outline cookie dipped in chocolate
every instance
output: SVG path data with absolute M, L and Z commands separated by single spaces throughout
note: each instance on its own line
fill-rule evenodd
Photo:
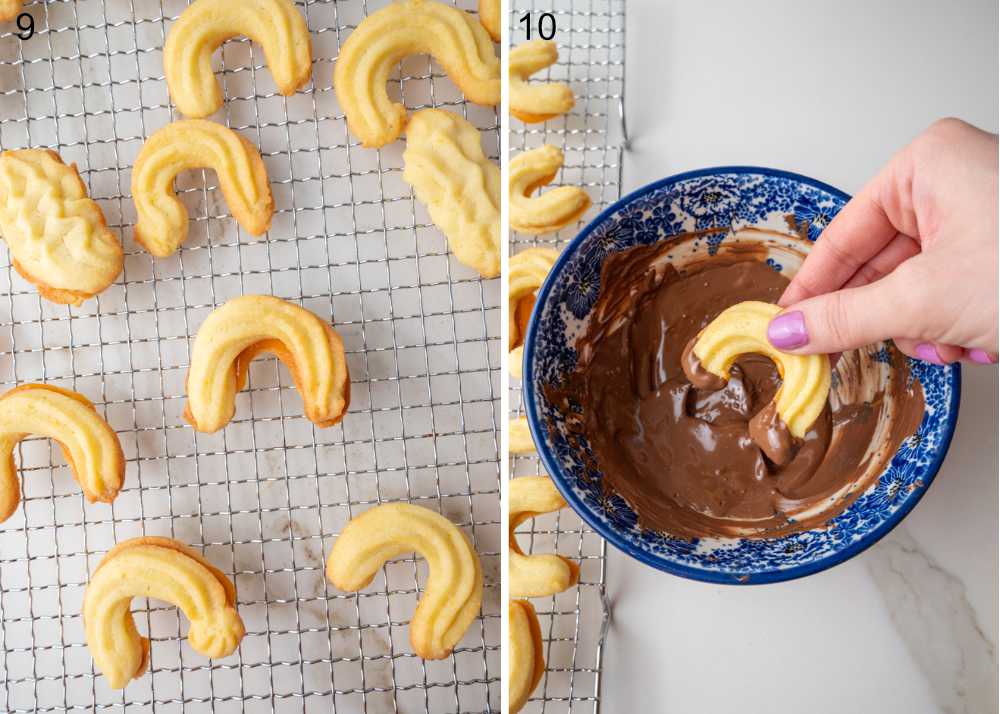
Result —
M 558 388 L 546 388 L 546 397 L 561 407 L 572 435 L 586 439 L 605 488 L 618 493 L 634 508 L 643 527 L 680 537 L 775 536 L 819 526 L 847 507 L 866 488 L 903 439 L 915 430 L 924 409 L 919 384 L 910 387 L 912 394 L 900 394 L 883 447 L 873 446 L 884 406 L 885 393 L 846 384 L 844 392 L 860 395 L 857 402 L 834 397 L 802 439 L 793 439 L 773 409 L 773 399 L 781 383 L 777 368 L 766 356 L 743 355 L 732 368 L 728 382 L 703 370 L 688 349 L 699 332 L 724 309 L 743 300 L 777 301 L 789 281 L 763 262 L 763 249 L 748 245 L 676 270 L 671 263 L 671 242 L 633 248 L 608 257 L 602 269 L 601 291 L 586 329 L 577 341 L 578 367 Z M 906 372 L 903 357 L 893 350 L 892 369 Z M 895 378 L 891 384 L 905 391 L 906 379 Z M 861 380 L 863 369 L 851 378 Z
M 770 401 L 748 422 L 748 432 L 751 439 L 775 465 L 784 466 L 788 464 L 799 444 L 793 438 L 788 427 L 778 415 L 775 401 Z M 698 339 L 697 335 L 687 342 L 682 354 L 681 361 L 682 370 L 690 383 L 699 390 L 718 391 L 727 387 L 728 380 L 706 370 L 693 352 Z

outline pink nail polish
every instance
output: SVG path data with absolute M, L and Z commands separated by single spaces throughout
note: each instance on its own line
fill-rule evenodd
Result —
M 774 347 L 780 350 L 796 349 L 809 343 L 809 338 L 802 311 L 792 311 L 780 314 L 769 322 L 767 333 L 768 339 Z
M 931 343 L 927 342 L 923 342 L 918 344 L 915 348 L 915 353 L 921 360 L 935 364 L 944 365 L 945 363 L 939 354 L 935 346 Z
M 981 364 L 996 364 L 998 360 L 996 357 L 981 349 L 972 349 L 967 351 L 967 356 L 974 362 Z

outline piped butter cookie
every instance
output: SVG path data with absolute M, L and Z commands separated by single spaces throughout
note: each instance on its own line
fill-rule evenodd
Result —
M 107 226 L 103 213 L 97 203 L 91 200 L 75 166 L 65 164 L 57 153 L 46 149 L 7 150 L 0 154 L 0 229 L 9 249 L 13 266 L 27 280 L 35 285 L 42 296 L 55 303 L 77 305 L 107 288 L 122 271 L 123 253 L 119 240 Z
M 509 579 L 511 597 L 542 597 L 557 594 L 575 585 L 579 576 L 579 566 L 574 562 L 555 554 L 526 554 L 521 550 L 515 535 L 516 528 L 525 521 L 542 514 L 554 512 L 564 508 L 567 504 L 548 476 L 520 476 L 511 480 L 509 496 Z
M 521 346 L 524 339 L 518 319 L 519 307 L 522 301 L 532 298 L 544 281 L 559 255 L 558 251 L 547 248 L 529 248 L 510 257 L 508 274 L 509 292 L 509 370 L 512 376 L 520 379 L 522 368 L 523 350 Z
M 500 102 L 500 63 L 489 35 L 473 16 L 454 7 L 434 0 L 402 0 L 390 4 L 365 18 L 342 45 L 334 70 L 334 88 L 350 129 L 367 148 L 377 148 L 393 141 L 401 134 L 406 123 L 406 108 L 388 97 L 386 86 L 391 72 L 402 59 L 412 54 L 431 54 L 472 103 L 494 106 Z
M 404 166 L 403 179 L 413 187 L 416 197 L 427 206 L 431 219 L 447 237 L 450 249 L 459 261 L 477 270 L 484 278 L 499 275 L 500 170 L 482 151 L 479 131 L 466 120 L 453 113 L 436 109 L 427 109 L 415 113 L 408 124 L 406 149 L 403 154 Z
M 778 305 L 756 301 L 745 301 L 727 308 L 705 327 L 685 351 L 682 366 L 690 381 L 698 387 L 720 389 L 726 385 L 732 365 L 740 355 L 755 353 L 764 355 L 775 363 L 782 382 L 771 404 L 753 419 L 771 421 L 776 414 L 793 438 L 802 439 L 827 404 L 831 383 L 831 366 L 827 355 L 795 355 L 779 351 L 773 347 L 767 337 L 768 323 L 782 311 Z M 774 444 L 762 443 L 773 439 L 754 438 L 774 461 L 777 454 Z M 761 424 L 759 431 L 751 421 L 751 431 L 778 433 L 773 425 Z
M 229 300 L 209 314 L 198 330 L 192 350 L 187 382 L 188 400 L 184 416 L 197 431 L 212 433 L 223 428 L 234 416 L 236 395 L 246 383 L 250 363 L 256 355 L 265 352 L 273 353 L 288 367 L 304 404 L 306 416 L 319 427 L 332 426 L 341 420 L 350 403 L 350 380 L 342 340 L 332 327 L 311 312 L 293 303 L 272 296 L 246 295 Z
M 544 145 L 535 149 L 524 152 L 513 158 L 510 163 L 509 189 L 510 195 L 510 225 L 516 231 L 535 235 L 557 231 L 579 218 L 591 204 L 588 194 L 581 188 L 574 186 L 560 186 L 537 196 L 530 196 L 536 189 L 550 183 L 563 165 L 564 159 L 562 150 L 550 145 Z
M 554 64 L 558 59 L 558 50 L 555 42 L 543 40 L 531 40 L 511 50 L 509 59 L 510 95 L 510 112 L 524 123 L 536 123 L 545 121 L 568 112 L 574 107 L 575 99 L 572 90 L 565 82 L 541 82 L 529 83 L 530 76 Z
M 509 420 L 509 449 L 512 454 L 529 454 L 535 452 L 535 447 L 528 423 L 526 417 L 518 417 Z
M 543 677 L 545 669 L 541 628 L 533 606 L 527 600 L 510 600 L 508 604 L 508 660 L 509 664 L 508 703 L 510 714 L 515 714 L 522 709 Z
M 335 542 L 327 560 L 326 573 L 331 583 L 341 590 L 355 592 L 367 587 L 386 561 L 406 553 L 417 552 L 428 561 L 428 581 L 410 622 L 410 640 L 415 653 L 425 659 L 443 659 L 449 655 L 480 611 L 483 588 L 483 576 L 479 558 L 472 544 L 462 531 L 445 517 L 424 507 L 403 503 L 389 503 L 375 507 L 351 519 Z
M 500 0 L 479 0 L 478 11 L 480 22 L 486 30 L 494 42 L 500 42 L 501 38 L 501 31 L 500 27 L 501 19 L 501 4 Z
M 122 689 L 133 679 L 140 677 L 148 667 L 150 642 L 138 633 L 129 607 L 133 597 L 144 597 L 167 602 L 178 607 L 190 621 L 187 640 L 193 650 L 207 657 L 215 658 L 228 656 L 236 650 L 245 632 L 243 623 L 236 609 L 236 591 L 231 581 L 197 552 L 172 539 L 159 537 L 139 537 L 121 543 L 108 552 L 90 578 L 85 591 L 83 606 L 83 617 L 87 645 L 98 671 L 103 674 L 111 689 Z
M 174 178 L 182 171 L 198 168 L 211 168 L 216 172 L 224 196 L 232 214 L 243 228 L 252 235 L 258 236 L 268 231 L 274 210 L 274 203 L 264 163 L 256 147 L 248 140 L 233 130 L 211 121 L 194 119 L 173 122 L 160 129 L 146 140 L 133 167 L 131 186 L 137 214 L 134 238 L 156 257 L 165 257 L 174 253 L 188 236 L 188 212 L 176 196 L 173 187 Z
M 79 393 L 46 384 L 25 384 L 6 392 L 0 399 L 0 523 L 10 517 L 20 501 L 20 489 L 13 452 L 18 443 L 29 435 L 51 438 L 59 444 L 73 474 L 88 501 L 112 503 L 124 483 L 125 461 L 118 437 L 88 399 Z
M 224 105 L 222 89 L 212 72 L 211 57 L 225 40 L 238 36 L 247 36 L 261 44 L 275 84 L 282 95 L 289 96 L 309 81 L 311 73 L 311 39 L 305 19 L 290 0 L 197 0 L 188 6 L 169 30 L 163 52 L 164 69 L 170 95 L 180 112 L 190 118 L 205 118 Z

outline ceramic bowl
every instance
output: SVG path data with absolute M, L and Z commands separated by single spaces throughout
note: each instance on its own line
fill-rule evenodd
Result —
M 767 244 L 769 265 L 791 277 L 816 237 L 850 198 L 847 194 L 813 179 L 785 172 L 755 167 L 720 167 L 675 175 L 640 189 L 607 208 L 567 246 L 539 291 L 525 339 L 524 388 L 527 417 L 542 463 L 572 508 L 593 528 L 620 550 L 648 565 L 691 579 L 722 583 L 754 584 L 786 580 L 818 572 L 844 561 L 878 541 L 912 509 L 933 481 L 950 443 L 957 418 L 960 389 L 960 368 L 910 361 L 911 375 L 920 381 L 925 395 L 925 411 L 917 433 L 906 439 L 865 491 L 843 512 L 823 527 L 775 538 L 720 538 L 683 540 L 639 527 L 635 513 L 623 498 L 603 492 L 599 476 L 585 479 L 582 454 L 567 443 L 562 415 L 544 396 L 544 385 L 558 383 L 576 364 L 575 342 L 598 296 L 602 261 L 609 255 L 639 244 L 649 244 L 696 231 L 721 227 L 724 231 L 686 242 L 670 255 L 679 266 L 687 257 L 710 255 L 727 248 L 726 241 L 759 241 Z M 866 369 L 883 370 L 883 380 L 889 372 L 887 353 L 877 346 L 868 350 Z

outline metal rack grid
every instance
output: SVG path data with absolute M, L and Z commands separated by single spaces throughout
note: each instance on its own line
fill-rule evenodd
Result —
M 271 230 L 264 240 L 239 234 L 211 172 L 190 172 L 177 182 L 192 218 L 190 239 L 176 256 L 153 260 L 131 238 L 135 217 L 129 194 L 130 168 L 144 138 L 173 118 L 162 70 L 163 37 L 187 0 L 36 0 L 25 5 L 36 21 L 35 37 L 21 42 L 12 23 L 0 28 L 0 147 L 49 146 L 73 162 L 125 246 L 125 270 L 113 286 L 78 309 L 49 304 L 0 257 L 0 375 L 4 389 L 26 381 L 44 381 L 78 390 L 93 400 L 120 436 L 127 458 L 125 486 L 113 505 L 86 504 L 58 449 L 42 439 L 22 443 L 23 502 L 0 529 L 0 708 L 6 711 L 261 712 L 484 712 L 499 708 L 499 468 L 497 440 L 499 401 L 499 280 L 485 281 L 449 257 L 445 242 L 401 178 L 402 142 L 371 152 L 349 135 L 332 89 L 332 64 L 347 33 L 380 2 L 298 0 L 313 33 L 313 82 L 288 99 L 277 93 L 259 47 L 234 39 L 214 58 L 228 101 L 217 117 L 261 147 L 278 207 Z M 96 674 L 84 641 L 80 610 L 87 575 L 116 541 L 143 534 L 168 535 L 195 546 L 234 580 L 247 633 L 236 655 L 212 661 L 194 653 L 184 639 L 187 622 L 164 603 L 134 602 L 137 624 L 153 639 L 150 673 L 116 693 Z M 352 407 L 340 426 L 318 430 L 306 419 L 288 372 L 272 358 L 255 361 L 232 424 L 215 435 L 196 434 L 182 419 L 189 344 L 206 313 L 229 298 L 258 291 L 296 301 L 333 323 L 345 340 L 352 380 Z M 396 559 L 360 595 L 339 593 L 324 581 L 324 555 L 348 519 L 376 502 L 401 499 L 438 509 L 473 537 L 487 576 L 483 611 L 451 658 L 429 663 L 411 654 L 407 625 L 427 573 L 422 559 Z M 459 92 L 427 57 L 406 60 L 390 89 L 410 107 L 446 106 L 481 127 L 488 152 L 497 157 L 500 130 L 495 109 L 465 105 Z
M 622 155 L 626 141 L 624 113 L 625 41 L 625 0 L 511 0 L 511 42 L 515 45 L 524 40 L 524 26 L 518 20 L 529 11 L 535 24 L 540 13 L 552 12 L 556 21 L 555 41 L 560 49 L 559 63 L 534 78 L 567 81 L 576 93 L 576 106 L 568 115 L 540 124 L 525 124 L 512 119 L 510 143 L 512 154 L 548 143 L 563 149 L 566 161 L 554 184 L 585 186 L 594 204 L 578 223 L 557 233 L 537 237 L 512 233 L 512 253 L 533 244 L 560 248 L 620 194 Z M 578 560 L 581 567 L 579 586 L 550 598 L 533 599 L 541 624 L 545 644 L 546 674 L 523 712 L 597 712 L 600 707 L 600 683 L 602 655 L 609 610 L 604 588 L 606 542 L 567 508 L 558 513 L 530 520 L 519 532 L 521 544 L 539 552 L 555 552 Z M 511 457 L 512 476 L 540 473 L 540 464 L 536 456 Z M 522 415 L 521 385 L 513 379 L 510 397 L 512 416 Z

